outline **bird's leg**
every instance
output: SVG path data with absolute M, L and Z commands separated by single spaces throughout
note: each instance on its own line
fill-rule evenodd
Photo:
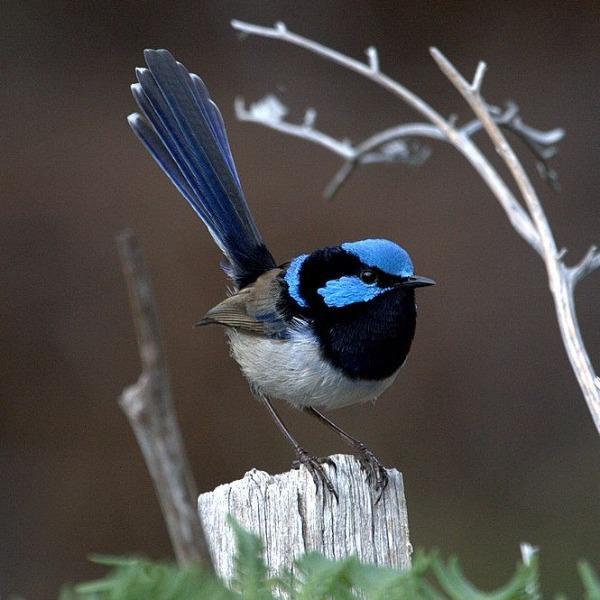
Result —
M 377 498 L 378 503 L 388 483 L 388 478 L 386 469 L 380 460 L 366 445 L 343 430 L 317 410 L 311 407 L 306 407 L 304 410 L 315 417 L 335 432 L 348 444 L 356 451 L 362 469 L 365 471 L 368 484 L 374 484 L 375 490 L 380 493 Z
M 339 502 L 339 497 L 336 489 L 322 467 L 323 463 L 336 467 L 335 463 L 330 458 L 318 458 L 311 455 L 304 449 L 292 435 L 272 405 L 270 400 L 265 396 L 259 393 L 258 398 L 265 406 L 281 431 L 294 448 L 296 453 L 296 459 L 292 464 L 293 468 L 298 469 L 300 465 L 304 465 L 310 473 L 317 489 L 320 481 Z

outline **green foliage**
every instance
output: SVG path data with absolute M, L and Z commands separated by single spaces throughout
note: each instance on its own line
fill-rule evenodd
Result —
M 177 600 L 181 599 L 192 600 L 204 600 L 208 599 L 223 600 L 238 599 L 239 595 L 230 591 L 216 578 L 198 569 L 190 568 L 179 568 L 171 564 L 156 563 L 140 558 L 125 559 L 116 557 L 94 556 L 92 561 L 111 567 L 112 571 L 104 578 L 99 580 L 77 585 L 74 589 L 64 591 L 61 595 L 61 600 L 119 600 L 152 599 Z
M 282 597 L 294 600 L 348 600 L 358 598 L 374 600 L 531 600 L 540 598 L 537 560 L 535 555 L 528 565 L 519 564 L 514 575 L 506 585 L 492 592 L 482 592 L 466 579 L 455 557 L 445 562 L 435 552 L 429 553 L 416 552 L 411 569 L 404 572 L 394 569 L 361 563 L 354 557 L 335 561 L 313 552 L 306 554 L 296 562 L 296 574 L 285 572 L 272 580 L 268 576 L 261 542 L 231 518 L 230 522 L 237 540 L 236 572 L 230 587 L 215 576 L 194 568 L 179 568 L 171 564 L 152 562 L 142 558 L 92 557 L 93 561 L 112 568 L 105 578 L 66 589 L 61 593 L 61 600 L 228 600 L 232 599 L 257 600 L 271 600 Z M 580 563 L 579 569 L 586 600 L 600 600 L 600 580 L 589 563 Z
M 236 520 L 229 516 L 228 521 L 234 532 L 237 544 L 237 554 L 235 558 L 236 571 L 232 583 L 233 589 L 239 591 L 243 597 L 249 600 L 266 600 L 274 598 L 271 592 L 274 583 L 267 578 L 267 567 L 263 557 L 263 545 L 259 538 L 243 529 Z
M 600 579 L 588 562 L 581 562 L 578 566 L 579 573 L 583 583 L 585 591 L 585 600 L 600 600 Z

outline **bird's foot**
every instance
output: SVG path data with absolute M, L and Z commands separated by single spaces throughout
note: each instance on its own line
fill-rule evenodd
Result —
M 292 464 L 292 468 L 299 469 L 301 465 L 305 465 L 311 476 L 318 490 L 320 482 L 334 497 L 338 503 L 339 501 L 338 493 L 325 471 L 322 465 L 327 464 L 337 471 L 337 466 L 333 460 L 329 458 L 320 458 L 312 456 L 302 448 L 297 448 L 297 457 Z
M 377 456 L 367 447 L 360 442 L 356 447 L 358 458 L 361 468 L 366 474 L 367 483 L 372 486 L 377 494 L 376 505 L 380 500 L 389 482 L 386 468 Z

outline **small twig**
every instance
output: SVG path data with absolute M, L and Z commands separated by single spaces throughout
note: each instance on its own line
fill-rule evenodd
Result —
M 157 312 L 149 275 L 140 245 L 134 233 L 128 230 L 116 237 L 123 272 L 127 285 L 142 367 L 142 372 L 137 383 L 125 389 L 119 400 L 120 405 L 131 425 L 143 454 L 155 488 L 167 526 L 176 557 L 180 564 L 200 564 L 209 569 L 213 569 L 202 525 L 195 507 L 197 491 L 185 452 L 182 437 L 177 421 L 161 339 Z
M 352 156 L 337 172 L 324 191 L 324 197 L 331 200 L 359 164 L 364 164 L 364 158 L 375 150 L 393 142 L 412 138 L 421 137 L 440 140 L 444 138 L 440 130 L 435 126 L 425 123 L 407 123 L 376 133 L 352 148 Z M 428 152 L 421 148 L 421 152 L 411 152 L 407 147 L 403 156 L 396 152 L 395 157 L 397 161 L 413 165 L 422 163 L 428 156 Z M 391 154 L 386 155 L 382 153 L 379 160 L 374 160 L 370 162 L 391 162 Z
M 474 76 L 473 81 L 470 87 L 473 93 L 480 94 L 484 76 L 487 69 L 486 63 L 481 60 L 478 64 L 475 75 Z
M 365 51 L 369 61 L 369 65 L 372 71 L 377 72 L 379 71 L 379 63 L 378 50 L 373 46 L 371 46 Z
M 305 139 L 322 146 L 344 158 L 353 159 L 353 149 L 347 141 L 339 140 L 313 128 L 311 123 L 316 117 L 315 111 L 307 118 L 306 114 L 303 124 L 294 124 L 283 120 L 282 116 L 286 114 L 287 110 L 274 96 L 269 96 L 247 108 L 243 99 L 236 97 L 234 107 L 237 118 L 242 121 L 266 124 L 273 129 L 292 136 Z
M 355 169 L 357 164 L 355 160 L 350 160 L 343 163 L 341 167 L 327 185 L 324 190 L 323 194 L 325 198 L 331 200 L 337 193 L 350 176 Z
M 574 267 L 566 267 L 570 285 L 574 288 L 578 282 L 595 270 L 600 268 L 600 253 L 596 246 L 591 246 L 587 253 L 579 263 Z

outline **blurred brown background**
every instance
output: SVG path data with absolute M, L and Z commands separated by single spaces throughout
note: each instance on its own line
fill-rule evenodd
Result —
M 200 222 L 130 133 L 124 117 L 135 108 L 128 89 L 145 47 L 165 47 L 205 79 L 224 114 L 238 167 L 256 218 L 275 256 L 282 260 L 319 246 L 372 236 L 395 238 L 409 248 L 421 273 L 436 278 L 438 285 L 419 294 L 420 321 L 410 360 L 396 384 L 377 405 L 342 409 L 334 417 L 405 474 L 413 545 L 459 554 L 469 576 L 482 585 L 497 586 L 512 572 L 523 539 L 540 546 L 544 591 L 578 594 L 577 559 L 600 560 L 600 442 L 562 347 L 541 260 L 512 230 L 494 198 L 465 160 L 448 146 L 438 144 L 430 161 L 420 169 L 375 166 L 357 173 L 332 204 L 321 199 L 322 189 L 341 163 L 328 151 L 234 119 L 232 105 L 236 94 L 253 101 L 274 90 L 300 120 L 307 105 L 319 108 L 318 126 L 337 136 L 356 139 L 416 116 L 383 90 L 301 50 L 259 38 L 239 39 L 228 23 L 232 17 L 270 24 L 281 18 L 292 29 L 358 57 L 372 43 L 379 48 L 382 67 L 446 114 L 470 115 L 428 55 L 428 45 L 436 44 L 469 75 L 481 57 L 490 63 L 484 93 L 489 101 L 517 100 L 529 124 L 543 129 L 563 125 L 568 133 L 554 162 L 563 190 L 557 194 L 535 178 L 559 244 L 567 246 L 572 262 L 600 237 L 598 71 L 598 3 L 569 3 L 193 2 L 2 3 L 0 87 L 2 123 L 1 214 L 0 595 L 19 592 L 29 598 L 53 598 L 62 582 L 98 576 L 102 570 L 86 561 L 90 552 L 170 555 L 169 543 L 152 487 L 131 432 L 115 401 L 122 388 L 136 379 L 139 367 L 133 330 L 113 236 L 128 225 L 140 234 L 153 273 L 180 419 L 201 490 L 241 477 L 252 466 L 276 473 L 288 469 L 292 455 L 285 441 L 250 394 L 217 328 L 194 331 L 191 323 L 223 297 L 225 281 L 218 267 L 219 253 Z M 578 309 L 588 351 L 600 370 L 600 272 L 578 287 Z M 305 416 L 283 411 L 305 446 L 321 454 L 345 450 L 338 440 Z

